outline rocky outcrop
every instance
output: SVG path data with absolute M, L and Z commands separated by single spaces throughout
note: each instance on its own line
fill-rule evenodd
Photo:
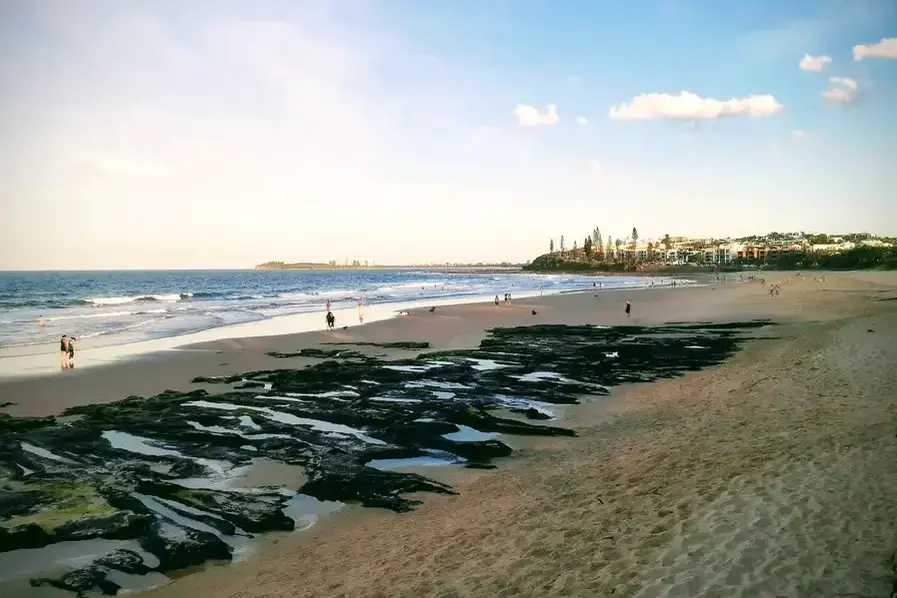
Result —
M 296 492 L 321 501 L 351 502 L 403 512 L 419 503 L 407 495 L 426 492 L 452 494 L 451 487 L 418 474 L 389 470 L 377 464 L 392 460 L 439 459 L 466 467 L 489 468 L 493 459 L 513 454 L 499 434 L 569 436 L 574 432 L 550 424 L 553 405 L 576 403 L 581 397 L 607 394 L 611 386 L 674 376 L 723 361 L 736 350 L 745 333 L 766 323 L 719 325 L 673 325 L 659 328 L 537 326 L 493 330 L 477 349 L 431 353 L 394 361 L 357 357 L 351 350 L 296 354 L 323 359 L 306 368 L 257 371 L 194 380 L 219 386 L 220 393 L 168 391 L 149 398 L 131 397 L 115 403 L 82 406 L 67 410 L 64 424 L 53 418 L 11 418 L 0 413 L 0 552 L 94 538 L 131 539 L 160 562 L 149 567 L 138 553 L 117 551 L 59 579 L 34 581 L 81 593 L 118 591 L 107 572 L 168 571 L 231 558 L 234 538 L 295 527 L 285 508 Z M 291 487 L 240 487 L 240 473 L 262 458 L 304 471 L 304 481 Z M 525 416 L 514 420 L 496 415 L 503 411 Z M 404 349 L 425 348 L 406 342 Z

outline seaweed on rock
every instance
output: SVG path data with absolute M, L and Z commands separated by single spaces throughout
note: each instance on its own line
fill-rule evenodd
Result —
M 396 341 L 394 342 L 386 342 L 382 343 L 370 342 L 325 342 L 321 344 L 328 345 L 353 346 L 366 346 L 382 348 L 389 348 L 411 350 L 422 349 L 426 349 L 430 348 L 430 342 L 402 341 Z
M 452 494 L 451 487 L 415 473 L 380 470 L 369 463 L 446 455 L 447 461 L 478 468 L 492 467 L 492 461 L 513 452 L 496 434 L 572 436 L 573 430 L 498 416 L 497 410 L 511 410 L 532 419 L 552 419 L 554 405 L 576 403 L 582 396 L 607 394 L 611 386 L 671 377 L 724 361 L 736 350 L 746 332 L 767 322 L 727 324 L 673 325 L 657 327 L 535 326 L 492 330 L 476 349 L 434 352 L 400 360 L 327 359 L 304 368 L 255 371 L 227 376 L 196 378 L 195 382 L 240 385 L 220 393 L 167 391 L 149 398 L 131 397 L 115 403 L 78 406 L 65 412 L 66 419 L 0 417 L 0 551 L 42 547 L 55 542 L 94 538 L 129 539 L 160 561 L 152 567 L 126 553 L 111 554 L 57 580 L 35 580 L 79 593 L 118 590 L 106 576 L 107 571 L 167 571 L 231 558 L 233 538 L 295 527 L 284 508 L 296 493 L 322 501 L 354 502 L 404 513 L 420 502 L 406 495 L 421 492 Z M 262 458 L 302 470 L 303 480 L 290 486 L 244 487 L 241 476 Z M 346 351 L 334 351 L 320 357 L 345 356 Z M 401 348 L 426 348 L 405 342 Z
M 277 358 L 310 357 L 308 358 L 329 359 L 335 358 L 348 359 L 369 359 L 369 357 L 357 351 L 336 349 L 332 350 L 326 350 L 314 348 L 300 349 L 294 352 L 267 352 L 266 355 Z

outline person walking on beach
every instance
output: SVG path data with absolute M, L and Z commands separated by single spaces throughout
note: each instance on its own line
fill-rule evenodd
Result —
M 332 331 L 334 329 L 335 321 L 335 317 L 332 313 L 329 309 L 326 315 L 326 321 L 328 330 Z
M 37 324 L 39 328 L 44 328 L 46 325 L 43 315 L 40 315 L 38 319 Z
M 326 302 L 326 312 L 331 312 L 331 310 L 332 304 L 330 299 L 329 298 Z
M 363 296 L 360 296 L 358 304 L 358 315 L 359 323 L 363 325 L 364 317 L 364 300 Z
M 495 295 L 494 302 L 494 309 L 496 309 L 499 305 L 499 299 L 498 295 Z
M 630 299 L 627 298 L 625 304 L 625 314 L 628 319 L 631 315 L 631 303 Z
M 62 335 L 60 345 L 60 366 L 62 370 L 68 369 L 69 364 L 68 357 L 68 339 L 66 335 Z
M 68 351 L 67 349 L 68 368 L 73 369 L 75 365 L 74 360 L 75 352 L 74 341 L 76 340 L 75 337 L 69 337 L 67 344 Z

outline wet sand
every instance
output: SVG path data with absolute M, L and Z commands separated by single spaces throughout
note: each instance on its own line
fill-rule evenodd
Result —
M 897 300 L 897 275 L 890 273 L 828 274 L 825 282 L 768 274 L 767 280 L 781 284 L 782 294 L 772 299 L 760 284 L 633 292 L 633 324 L 696 320 L 741 320 L 768 316 L 784 323 L 773 332 L 779 339 L 754 341 L 726 364 L 674 380 L 617 389 L 612 397 L 568 409 L 562 425 L 577 429 L 578 438 L 537 438 L 494 471 L 462 471 L 451 476 L 458 496 L 428 496 L 417 511 L 401 515 L 373 509 L 356 509 L 322 520 L 308 533 L 282 536 L 244 563 L 207 569 L 151 593 L 158 597 L 253 596 L 781 596 L 888 595 L 895 575 L 890 560 L 897 546 L 897 437 Z M 303 335 L 222 341 L 176 353 L 49 378 L 0 383 L 0 396 L 21 402 L 10 412 L 55 413 L 67 405 L 188 386 L 190 377 L 300 363 L 263 357 L 264 351 L 291 351 L 332 339 L 326 332 Z M 341 341 L 431 341 L 435 348 L 473 346 L 487 327 L 534 323 L 624 324 L 623 293 L 607 291 L 520 301 L 514 306 L 471 305 L 440 309 L 334 333 Z M 56 397 L 53 385 L 70 391 Z

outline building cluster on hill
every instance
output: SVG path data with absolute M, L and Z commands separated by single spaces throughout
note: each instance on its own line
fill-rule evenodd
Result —
M 599 230 L 595 229 L 592 235 L 588 236 L 581 247 L 575 242 L 572 249 L 564 247 L 563 236 L 557 252 L 553 240 L 550 245 L 550 254 L 562 253 L 565 259 L 587 258 L 614 261 L 655 263 L 668 265 L 705 264 L 725 265 L 735 263 L 773 261 L 788 253 L 806 253 L 834 254 L 862 247 L 897 247 L 897 239 L 881 238 L 865 233 L 833 235 L 798 233 L 771 233 L 767 235 L 736 238 L 694 238 L 666 235 L 661 238 L 641 239 L 635 228 L 629 238 L 613 240 L 609 237 L 605 243 Z

